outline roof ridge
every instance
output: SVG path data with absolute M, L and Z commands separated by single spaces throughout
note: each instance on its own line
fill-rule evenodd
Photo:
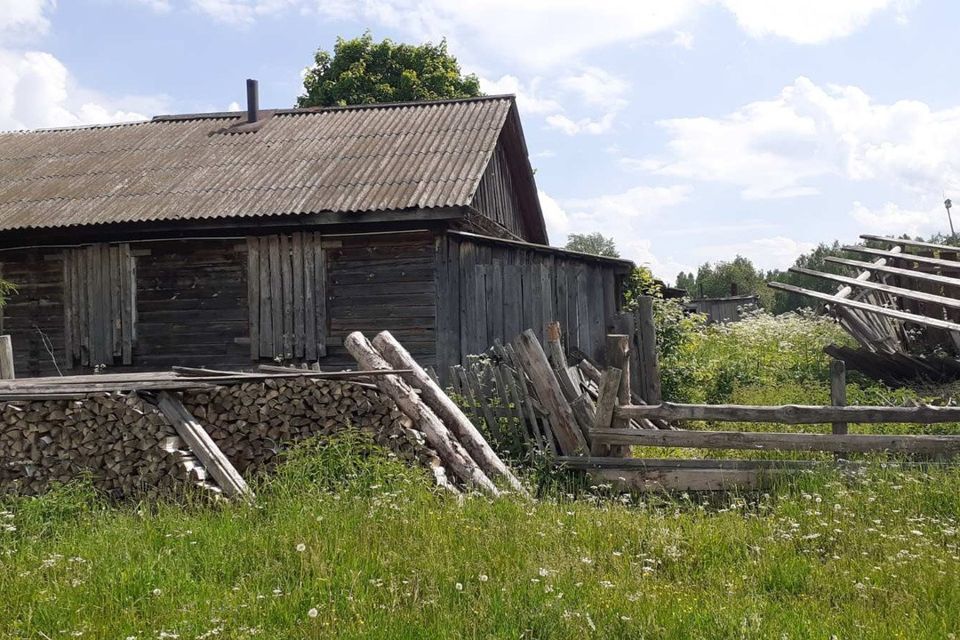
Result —
M 439 99 L 435 100 L 419 100 L 398 102 L 360 104 L 337 106 L 313 107 L 282 109 L 274 109 L 274 116 L 307 115 L 331 112 L 374 109 L 387 109 L 409 107 L 419 107 L 448 104 L 502 100 L 508 100 L 515 101 L 515 94 L 494 94 L 472 97 Z M 212 119 L 221 119 L 245 116 L 246 111 L 232 111 L 230 112 L 219 112 L 159 115 L 153 117 L 150 122 L 171 122 L 189 120 Z

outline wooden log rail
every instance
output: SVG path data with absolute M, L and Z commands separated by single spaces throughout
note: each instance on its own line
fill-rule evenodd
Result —
M 630 405 L 617 407 L 615 414 L 627 418 L 653 418 L 688 421 L 693 420 L 731 422 L 761 422 L 791 424 L 862 423 L 905 423 L 926 424 L 960 422 L 960 406 L 928 406 L 904 407 L 787 405 L 775 406 L 725 405 L 684 404 L 665 403 L 658 405 Z
M 594 441 L 610 445 L 715 449 L 809 451 L 824 451 L 841 453 L 859 453 L 880 452 L 955 455 L 960 453 L 960 436 L 918 435 L 835 434 L 831 433 L 790 433 L 666 430 L 602 429 L 593 431 L 591 435 Z

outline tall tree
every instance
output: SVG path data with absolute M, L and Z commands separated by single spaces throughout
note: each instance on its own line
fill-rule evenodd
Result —
M 482 95 L 476 75 L 463 75 L 456 58 L 448 53 L 445 39 L 436 45 L 428 42 L 421 45 L 395 43 L 388 39 L 375 43 L 370 33 L 366 32 L 361 37 L 350 39 L 337 38 L 333 53 L 320 49 L 315 53 L 315 62 L 304 77 L 304 93 L 298 99 L 298 107 L 335 106 L 475 97 Z
M 607 238 L 598 232 L 587 234 L 569 234 L 565 248 L 568 250 L 608 257 L 621 257 L 612 238 Z

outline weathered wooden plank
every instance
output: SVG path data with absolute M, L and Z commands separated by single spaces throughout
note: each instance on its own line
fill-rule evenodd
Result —
M 293 344 L 294 324 L 293 289 L 292 266 L 290 246 L 290 240 L 287 234 L 280 234 L 279 243 L 281 270 L 281 280 L 283 303 L 283 328 L 282 341 L 284 358 L 291 360 L 294 356 Z
M 72 271 L 72 249 L 65 249 L 61 252 L 63 264 L 63 305 L 64 327 L 64 348 L 65 368 L 69 369 L 73 367 L 74 359 L 73 340 L 75 328 L 73 318 L 74 298 L 73 291 L 74 285 Z
M 122 243 L 120 247 L 121 267 L 121 311 L 122 315 L 121 330 L 121 341 L 122 361 L 124 365 L 133 365 L 133 349 L 136 338 L 137 314 L 137 293 L 136 260 L 131 253 L 129 243 Z
M 656 328 L 653 310 L 653 299 L 649 296 L 641 296 L 638 300 L 638 305 L 636 317 L 636 329 L 639 334 L 640 350 L 639 361 L 642 372 L 640 377 L 643 385 L 642 394 L 643 400 L 649 404 L 660 404 L 662 397 L 659 364 L 658 360 Z
M 761 432 L 622 429 L 594 429 L 591 434 L 595 442 L 640 446 L 721 449 L 812 451 L 849 452 L 866 453 L 870 452 L 913 453 L 952 455 L 960 453 L 960 436 L 918 435 L 803 433 L 783 433 Z
M 958 247 L 899 238 L 892 238 L 884 236 L 865 234 L 860 234 L 861 239 L 882 242 L 893 246 L 916 247 L 924 249 L 930 249 L 938 252 L 942 252 L 953 255 L 950 259 L 956 261 Z
M 280 235 L 270 235 L 269 240 L 270 284 L 271 294 L 272 329 L 273 333 L 271 340 L 273 346 L 272 353 L 274 357 L 285 357 L 284 342 L 284 304 L 282 271 L 283 271 L 280 248 Z
M 487 332 L 487 348 L 497 340 L 507 340 L 515 336 L 505 335 L 504 304 L 503 269 L 500 260 L 495 260 L 490 266 L 487 272 L 486 288 L 487 292 L 486 306 L 487 310 L 487 316 L 489 320 Z
M 314 361 L 318 359 L 317 346 L 317 308 L 316 304 L 317 288 L 315 280 L 315 242 L 313 233 L 302 233 L 302 249 L 303 255 L 302 274 L 304 291 L 303 295 L 304 317 L 304 356 L 307 360 Z
M 248 316 L 250 343 L 250 360 L 258 360 L 260 355 L 260 280 L 260 259 L 259 240 L 255 237 L 247 237 L 247 271 L 246 275 L 247 287 Z
M 848 299 L 839 299 L 833 295 L 781 283 L 775 281 L 768 283 L 770 287 L 804 295 L 829 302 L 841 306 L 848 307 L 921 325 L 952 331 L 960 331 L 960 324 L 907 312 L 900 311 L 895 309 Z
M 326 252 L 322 243 L 322 235 L 315 231 L 313 240 L 314 254 L 314 277 L 316 318 L 315 329 L 316 333 L 317 353 L 318 357 L 325 357 L 327 353 L 328 317 L 327 272 Z
M 273 358 L 275 354 L 273 332 L 273 291 L 271 273 L 270 246 L 270 236 L 260 236 L 259 241 L 260 262 L 259 267 L 259 293 L 260 297 L 259 306 L 260 337 L 259 358 L 264 359 Z
M 587 354 L 592 358 L 597 359 L 594 349 L 593 337 L 590 330 L 589 298 L 587 270 L 586 265 L 577 264 L 575 268 L 577 317 L 577 345 L 581 351 Z
M 664 403 L 659 405 L 632 405 L 619 407 L 615 413 L 631 418 L 659 418 L 667 420 L 690 420 L 730 422 L 761 422 L 791 424 L 825 424 L 835 422 L 860 423 L 904 423 L 927 424 L 960 422 L 960 406 L 933 406 L 925 405 L 909 407 L 850 406 L 840 407 L 801 405 L 758 406 L 744 405 L 716 405 Z
M 899 297 L 923 302 L 927 302 L 953 309 L 960 309 L 960 299 L 890 285 L 870 280 L 855 278 L 798 267 L 791 267 L 789 271 L 849 285 L 857 288 L 875 290 Z
M 107 246 L 109 258 L 108 266 L 109 270 L 108 282 L 109 290 L 109 323 L 110 345 L 111 354 L 114 358 L 122 356 L 122 321 L 120 255 L 119 246 L 115 245 Z
M 844 246 L 842 250 L 891 259 L 896 261 L 907 262 L 911 262 L 926 265 L 956 269 L 958 265 L 956 261 L 952 260 L 948 260 L 890 250 L 873 249 L 873 248 L 858 246 Z
M 825 261 L 830 263 L 839 264 L 869 271 L 899 276 L 900 277 L 918 281 L 934 283 L 954 287 L 960 287 L 960 278 L 930 273 L 926 273 L 903 268 L 880 265 L 873 263 L 830 256 L 825 256 Z
M 514 344 L 516 354 L 525 372 L 532 382 L 538 398 L 550 415 L 550 422 L 562 452 L 566 455 L 588 452 L 589 448 L 548 361 L 543 349 L 532 330 L 526 329 L 517 339 Z
M 158 407 L 180 436 L 218 484 L 228 498 L 239 497 L 246 500 L 252 500 L 254 496 L 243 478 L 192 414 L 185 408 L 180 400 L 168 392 L 162 391 L 158 397 Z
M 303 264 L 303 232 L 294 232 L 291 236 L 290 250 L 291 254 L 291 270 L 293 305 L 293 356 L 298 359 L 305 358 L 305 318 Z

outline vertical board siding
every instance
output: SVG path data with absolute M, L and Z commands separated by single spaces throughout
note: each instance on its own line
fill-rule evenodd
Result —
M 326 319 L 326 295 L 325 260 L 321 234 L 297 232 L 288 236 L 284 234 L 247 238 L 247 265 L 248 317 L 251 359 L 315 361 L 325 353 Z
M 62 331 L 63 339 L 62 368 L 70 371 L 75 365 L 86 366 L 131 364 L 135 319 L 135 292 L 131 287 L 135 264 L 128 244 L 113 245 L 95 244 L 84 247 L 63 249 L 61 253 L 63 322 Z
M 438 275 L 438 282 L 454 278 L 458 279 L 459 299 L 451 287 L 443 287 L 453 299 L 439 300 L 438 311 L 448 317 L 439 321 L 459 327 L 459 351 L 451 351 L 450 361 L 459 356 L 459 363 L 466 363 L 466 356 L 486 351 L 495 341 L 508 342 L 529 327 L 543 340 L 547 322 L 560 321 L 567 348 L 575 347 L 602 363 L 606 332 L 613 326 L 619 307 L 621 275 L 627 271 L 626 266 L 548 253 L 511 245 L 476 240 L 449 234 L 439 246 L 446 245 L 447 273 Z M 446 367 L 439 372 L 442 377 L 450 375 Z M 453 344 L 454 340 L 445 337 L 444 344 Z
M 483 215 L 508 230 L 518 238 L 529 239 L 524 227 L 520 204 L 510 171 L 508 155 L 501 142 L 499 142 L 482 177 L 473 201 L 473 206 Z

